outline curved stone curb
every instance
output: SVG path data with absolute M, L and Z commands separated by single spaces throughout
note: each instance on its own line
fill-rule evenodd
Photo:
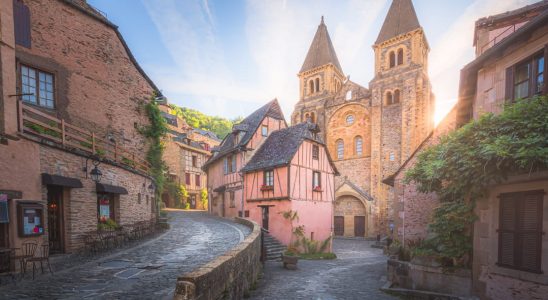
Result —
M 261 230 L 259 225 L 251 221 L 236 217 L 234 221 L 252 228 L 252 232 L 239 244 L 229 251 L 203 266 L 198 268 L 193 271 L 178 277 L 173 299 L 178 300 L 203 299 L 207 300 L 212 299 L 242 299 L 252 285 L 257 279 L 261 271 L 262 267 L 260 260 L 261 248 Z

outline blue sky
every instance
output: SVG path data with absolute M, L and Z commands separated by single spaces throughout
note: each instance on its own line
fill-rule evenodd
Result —
M 172 103 L 200 110 L 208 114 L 232 118 L 246 115 L 273 98 L 278 98 L 288 120 L 298 97 L 299 82 L 296 75 L 302 64 L 320 20 L 323 15 L 344 73 L 351 76 L 351 80 L 366 87 L 373 76 L 374 60 L 372 46 L 379 31 L 390 4 L 390 0 L 226 0 L 88 0 L 88 2 L 103 12 L 119 29 L 142 67 Z M 475 57 L 472 46 L 474 22 L 478 18 L 507 11 L 535 2 L 535 0 L 415 0 L 414 5 L 420 22 L 426 33 L 431 49 L 429 60 L 429 72 L 437 102 L 436 120 L 440 119 L 456 102 L 460 68 Z

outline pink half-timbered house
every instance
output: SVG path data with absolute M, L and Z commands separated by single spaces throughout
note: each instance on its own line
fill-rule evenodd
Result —
M 233 127 L 233 132 L 226 136 L 218 147 L 213 148 L 213 156 L 207 161 L 203 167 L 204 171 L 208 173 L 207 180 L 208 191 L 210 196 L 210 212 L 215 215 L 226 217 L 247 216 L 249 212 L 246 211 L 243 195 L 243 178 L 240 171 L 267 138 L 271 132 L 287 127 L 283 114 L 277 100 L 274 99 L 248 116 L 241 122 Z
M 309 239 L 321 241 L 331 238 L 333 225 L 333 207 L 335 190 L 334 183 L 334 176 L 338 174 L 336 169 L 323 142 L 318 136 L 319 128 L 316 124 L 305 122 L 272 133 L 242 170 L 244 177 L 244 188 L 246 203 L 246 208 L 249 212 L 249 218 L 260 224 L 273 236 L 286 245 L 290 243 L 293 227 L 304 225 L 305 236 Z M 299 218 L 293 223 L 283 218 L 283 212 L 296 211 Z

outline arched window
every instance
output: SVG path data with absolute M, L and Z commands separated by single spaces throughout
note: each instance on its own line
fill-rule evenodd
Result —
M 391 68 L 395 66 L 395 53 L 392 51 L 390 51 L 389 56 L 389 67 Z
M 304 120 L 305 122 L 309 120 L 310 118 L 310 114 L 308 113 L 306 113 L 304 117 Z
M 354 122 L 354 117 L 353 115 L 349 115 L 346 117 L 346 121 L 347 125 L 352 125 Z
M 347 91 L 345 99 L 347 100 L 351 100 L 352 98 L 352 91 L 350 90 L 348 91 Z
M 315 116 L 314 112 L 311 112 L 310 117 L 310 122 L 315 123 Z
M 400 90 L 398 89 L 394 91 L 393 99 L 393 103 L 395 104 L 400 102 Z
M 386 93 L 386 102 L 385 100 L 386 105 L 390 105 L 393 104 L 393 96 L 392 91 L 391 93 L 390 91 Z
M 316 88 L 316 92 L 319 92 L 320 84 L 319 78 L 316 78 L 315 81 Z
M 397 65 L 402 65 L 403 63 L 403 49 L 400 48 L 397 53 Z
M 315 93 L 314 92 L 314 82 L 315 81 L 311 80 L 309 82 L 309 94 Z
M 342 139 L 338 139 L 336 143 L 337 149 L 337 158 L 339 159 L 343 159 L 344 155 L 344 143 Z
M 363 141 L 361 136 L 357 136 L 356 138 L 355 136 L 355 155 L 359 157 L 362 156 L 363 152 Z

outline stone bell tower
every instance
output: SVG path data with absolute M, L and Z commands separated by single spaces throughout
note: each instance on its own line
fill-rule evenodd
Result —
M 325 118 L 324 103 L 335 95 L 336 92 L 340 90 L 345 79 L 322 15 L 321 20 L 301 69 L 298 74 L 300 85 L 300 97 L 299 101 L 296 105 L 291 119 L 293 124 L 301 123 L 309 119 L 313 122 L 317 123 L 321 129 L 321 134 L 325 135 L 325 126 L 326 122 Z
M 391 212 L 387 211 L 391 206 L 392 192 L 387 185 L 382 184 L 382 180 L 395 172 L 409 157 L 434 128 L 433 116 L 434 112 L 434 97 L 431 91 L 431 86 L 427 71 L 429 46 L 424 31 L 420 25 L 411 0 L 393 0 L 387 15 L 377 39 L 373 46 L 375 54 L 375 78 L 370 82 L 371 98 L 372 137 L 371 154 L 371 192 L 377 203 L 379 232 L 387 229 Z

